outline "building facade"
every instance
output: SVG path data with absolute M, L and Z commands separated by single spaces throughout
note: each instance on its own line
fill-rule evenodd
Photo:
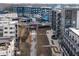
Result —
M 51 21 L 49 19 L 51 18 L 50 15 L 52 8 L 50 7 L 41 7 L 37 6 L 39 7 L 29 6 L 21 6 L 23 7 L 19 6 L 14 6 L 16 7 L 10 7 L 8 10 L 12 12 L 16 12 L 18 15 L 19 16 L 25 16 L 34 17 L 36 15 L 40 15 L 41 16 L 43 20 L 41 21 Z
M 78 56 L 79 54 L 79 29 L 73 28 L 69 28 L 68 32 L 66 32 L 66 34 L 64 38 L 64 42 L 63 40 L 64 46 L 67 48 L 65 48 L 67 52 L 66 54 L 71 56 L 75 56 L 73 55 Z
M 55 34 L 57 38 L 61 38 L 61 10 L 52 10 L 52 27 L 55 32 Z
M 14 51 L 15 48 L 14 43 L 15 45 L 15 41 L 14 38 L 6 37 L 0 37 L 0 56 L 14 56 L 14 53 L 15 49 Z
M 18 21 L 13 21 L 14 18 L 16 18 L 16 14 L 14 14 L 12 15 L 12 14 L 10 15 L 10 14 L 7 14 L 5 15 L 5 14 L 3 16 L 0 16 L 0 29 L 2 30 L 0 31 L 1 33 L 4 33 L 0 37 L 3 36 L 3 37 L 12 36 L 12 37 L 16 37 L 16 34 L 17 34 L 17 29 L 16 26 L 18 24 Z M 14 17 L 13 15 L 15 15 Z M 12 17 L 11 17 L 12 16 Z M 2 31 L 2 32 L 1 31 Z
M 72 55 L 76 55 L 76 53 L 74 51 L 75 51 L 75 48 L 74 48 L 74 51 L 71 50 L 73 47 L 72 48 L 71 47 L 69 48 L 68 46 L 69 46 L 67 43 L 69 39 L 70 40 L 70 38 L 68 37 L 69 34 L 68 33 L 69 33 L 69 29 L 70 27 L 78 29 L 79 27 L 78 25 L 79 25 L 79 7 L 70 6 L 68 5 L 68 6 L 64 6 L 64 8 L 62 9 L 62 23 L 61 23 L 62 24 L 61 27 L 62 27 L 61 29 L 62 29 L 62 33 L 63 34 L 62 37 L 63 37 L 63 39 L 61 43 L 61 45 L 64 52 L 64 55 L 69 55 L 72 56 Z M 74 44 L 72 41 L 71 42 Z M 71 46 L 72 46 L 72 45 Z
M 10 13 L 8 14 L 9 13 L 0 15 L 0 38 L 1 42 L 0 40 L 1 43 L 0 44 L 4 44 L 4 46 L 5 48 L 7 43 L 3 42 L 5 41 L 9 41 L 8 44 L 10 44 L 6 47 L 9 47 L 4 50 L 6 51 L 2 50 L 1 49 L 0 55 L 5 55 L 5 56 L 9 55 L 13 55 L 12 56 L 16 54 L 14 54 L 15 52 L 15 46 L 17 38 L 17 27 L 18 21 L 17 21 L 13 19 L 17 17 L 16 13 Z M 7 38 L 8 37 L 10 38 Z

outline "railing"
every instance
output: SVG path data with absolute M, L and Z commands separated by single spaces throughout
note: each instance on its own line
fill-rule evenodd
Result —
M 64 52 L 66 56 L 70 56 L 69 55 L 65 48 L 63 47 L 62 46 L 63 52 L 63 54 Z
M 68 43 L 69 41 L 72 45 L 73 47 L 73 43 L 74 44 L 76 43 L 72 41 L 69 37 L 70 36 L 65 36 L 66 41 L 65 41 L 68 47 L 72 52 L 74 54 L 75 53 L 71 47 Z M 68 42 L 67 43 L 67 41 L 68 41 Z M 75 48 L 76 48 L 76 47 L 75 46 Z

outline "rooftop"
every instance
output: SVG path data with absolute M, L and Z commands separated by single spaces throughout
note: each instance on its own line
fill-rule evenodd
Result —
M 79 36 L 79 29 L 75 28 L 70 28 L 68 29 L 72 31 Z
M 18 17 L 17 13 L 7 13 L 5 14 L 0 14 L 0 17 L 5 17 L 16 18 Z
M 63 6 L 66 8 L 79 8 L 79 5 L 75 4 L 71 5 L 73 4 L 68 4 Z
M 10 37 L 0 37 L 0 43 L 8 43 L 12 40 L 11 39 Z

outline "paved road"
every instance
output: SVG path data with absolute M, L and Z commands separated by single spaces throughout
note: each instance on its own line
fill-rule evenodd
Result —
M 31 32 L 32 37 L 31 48 L 30 56 L 31 55 L 32 56 L 36 56 L 37 55 L 37 51 L 36 53 L 37 50 L 36 48 L 37 40 L 36 36 L 37 37 L 36 35 L 36 31 L 32 30 L 32 34 Z

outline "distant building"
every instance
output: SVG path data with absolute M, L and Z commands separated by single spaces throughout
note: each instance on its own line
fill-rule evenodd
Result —
M 50 7 L 40 7 L 28 6 L 21 6 L 23 7 L 19 6 L 14 6 L 16 7 L 11 7 L 10 6 L 9 11 L 18 13 L 18 16 L 25 16 L 34 17 L 35 15 L 39 15 L 38 14 L 42 16 L 43 20 L 41 21 L 51 21 L 49 20 L 50 18 L 50 11 L 53 9 Z

